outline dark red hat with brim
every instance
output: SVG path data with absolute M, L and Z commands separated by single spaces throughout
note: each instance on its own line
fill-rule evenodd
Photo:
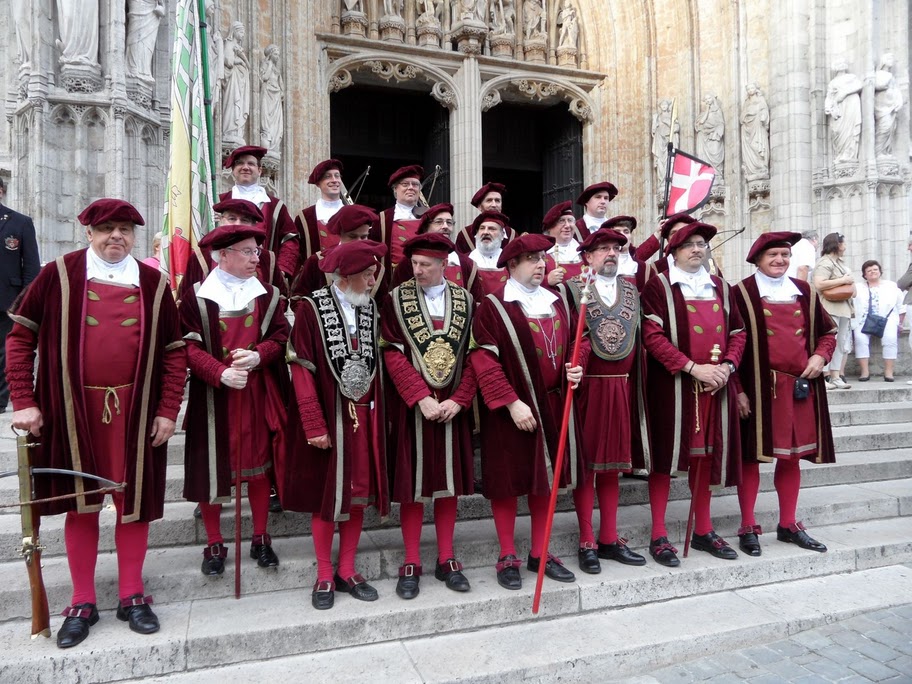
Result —
M 481 213 L 474 219 L 472 225 L 474 235 L 478 230 L 482 223 L 489 222 L 497 223 L 499 225 L 503 228 L 509 225 L 509 217 L 500 212 L 492 211 L 486 211 Z
M 613 241 L 623 245 L 627 243 L 628 239 L 624 234 L 609 228 L 602 227 L 589 235 L 577 248 L 580 253 L 594 250 L 603 243 Z
M 636 230 L 637 222 L 636 218 L 631 216 L 620 215 L 608 219 L 601 224 L 599 228 L 601 229 L 612 228 L 625 224 L 629 226 L 630 231 Z
M 666 246 L 665 251 L 666 255 L 670 254 L 690 238 L 695 235 L 701 236 L 708 242 L 716 235 L 717 230 L 714 226 L 696 221 L 686 225 L 673 235 Z
M 550 236 L 534 233 L 528 233 L 511 240 L 502 250 L 497 263 L 497 268 L 505 268 L 510 259 L 517 258 L 526 253 L 533 253 L 551 250 L 555 243 L 555 239 Z
M 419 234 L 427 232 L 432 221 L 441 213 L 450 213 L 452 217 L 454 210 L 453 204 L 448 203 L 440 203 L 429 207 L 421 217 L 417 231 Z
M 474 207 L 478 207 L 489 193 L 494 192 L 499 193 L 502 197 L 505 193 L 505 185 L 494 182 L 487 182 L 474 194 L 470 202 Z
M 341 235 L 357 229 L 365 225 L 370 225 L 379 219 L 376 212 L 372 209 L 362 205 L 354 204 L 352 205 L 345 205 L 330 218 L 326 225 L 327 230 L 330 234 L 337 235 Z
M 214 212 L 221 214 L 230 211 L 250 218 L 259 223 L 264 220 L 263 214 L 256 204 L 247 200 L 239 199 L 226 199 L 212 206 Z
M 801 238 L 801 234 L 796 232 L 787 231 L 766 232 L 759 236 L 752 245 L 746 258 L 747 263 L 756 264 L 757 258 L 766 250 L 775 247 L 793 247 Z
M 326 273 L 337 273 L 342 276 L 351 276 L 361 273 L 369 268 L 380 264 L 387 251 L 386 245 L 372 240 L 359 240 L 338 245 L 327 251 L 323 259 L 319 261 L 320 270 Z
M 542 227 L 543 231 L 547 231 L 555 225 L 562 216 L 567 215 L 573 216 L 572 203 L 568 200 L 551 207 L 545 215 L 542 222 Z
M 662 239 L 667 240 L 669 239 L 671 229 L 676 225 L 681 223 L 688 224 L 696 223 L 698 221 L 688 213 L 682 212 L 667 217 L 662 225 L 661 232 Z
M 259 161 L 265 156 L 268 151 L 265 147 L 248 145 L 240 147 L 231 152 L 224 162 L 223 167 L 227 169 L 231 169 L 242 155 L 252 155 Z
M 397 183 L 407 178 L 415 178 L 421 181 L 424 176 L 424 170 L 422 166 L 418 165 L 410 165 L 408 166 L 400 167 L 389 177 L 388 186 L 391 187 Z
M 591 199 L 593 195 L 601 191 L 607 192 L 609 196 L 609 201 L 611 201 L 617 196 L 618 192 L 617 188 L 610 182 L 601 182 L 589 186 L 577 197 L 576 204 L 583 206 Z
M 320 181 L 326 172 L 334 169 L 339 171 L 341 174 L 343 171 L 343 166 L 342 162 L 336 159 L 329 159 L 321 162 L 314 167 L 308 178 L 308 183 L 312 185 L 317 185 Z
M 144 219 L 135 207 L 124 200 L 109 198 L 103 198 L 92 203 L 79 214 L 78 219 L 83 226 L 97 226 L 109 221 L 127 221 L 137 225 L 145 225 Z
M 235 224 L 231 225 L 219 226 L 205 235 L 199 242 L 199 247 L 217 250 L 226 248 L 248 238 L 254 238 L 258 245 L 262 245 L 266 237 L 266 230 L 260 225 L 255 226 Z
M 406 258 L 410 258 L 414 255 L 428 256 L 434 258 L 447 259 L 449 253 L 455 250 L 455 245 L 447 236 L 441 233 L 423 233 L 415 236 L 411 238 L 404 244 L 403 248 Z

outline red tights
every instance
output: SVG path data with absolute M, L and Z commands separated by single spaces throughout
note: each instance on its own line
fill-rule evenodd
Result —
M 99 512 L 78 514 L 72 511 L 67 513 L 65 521 L 65 542 L 69 567 L 73 585 L 72 605 L 84 603 L 97 603 L 94 583 L 99 540 Z M 115 539 L 118 567 L 118 592 L 121 599 L 144 593 L 142 571 L 148 545 L 149 524 L 144 522 L 123 523 L 121 519 L 123 506 L 123 494 L 115 493 L 113 497 L 116 510 Z
M 454 534 L 457 512 L 457 497 L 450 497 L 438 498 L 434 500 L 434 514 L 435 526 L 438 548 L 438 564 L 455 557 L 454 548 Z M 424 513 L 424 504 L 420 502 L 400 504 L 400 517 L 405 553 L 404 564 L 413 564 L 420 565 L 420 542 Z
M 774 474 L 774 483 L 779 501 L 779 526 L 788 527 L 796 523 L 797 504 L 801 481 L 800 466 L 799 459 L 777 459 Z M 754 511 L 760 483 L 759 463 L 753 462 L 744 462 L 742 466 L 742 482 L 738 489 L 738 494 L 742 520 L 742 527 L 755 526 L 756 522 Z
M 339 527 L 340 541 L 338 559 L 338 573 L 343 579 L 347 579 L 356 574 L 355 565 L 355 557 L 363 526 L 363 506 L 353 506 L 350 511 L 349 520 L 340 522 Z M 332 548 L 335 525 L 332 521 L 325 521 L 316 514 L 311 518 L 312 535 L 317 562 L 318 582 L 333 581 Z
M 269 509 L 269 502 L 271 490 L 271 485 L 268 477 L 246 480 L 247 484 L 248 501 L 250 505 L 253 524 L 253 532 L 254 536 L 266 534 Z M 211 545 L 224 542 L 220 527 L 221 504 L 211 504 L 207 502 L 200 502 L 200 508 L 207 537 L 207 543 Z
M 580 532 L 579 540 L 580 548 L 587 544 L 596 544 L 592 522 L 595 496 L 597 492 L 599 506 L 599 544 L 614 544 L 617 540 L 617 514 L 619 495 L 618 471 L 601 472 L 597 474 L 593 471 L 589 471 L 584 482 L 574 490 L 573 494 Z
M 694 461 L 689 469 L 688 478 L 694 505 L 695 521 L 694 532 L 699 535 L 704 535 L 713 530 L 710 512 L 711 498 L 712 494 L 709 486 L 710 476 L 709 462 L 700 465 Z M 670 475 L 658 473 L 650 473 L 648 485 L 652 518 L 652 532 L 651 536 L 652 540 L 668 536 L 665 520 L 667 505 L 669 497 L 671 479 Z M 697 473 L 699 469 L 699 482 L 697 482 Z
M 506 497 L 497 499 L 491 499 L 491 506 L 500 546 L 500 558 L 509 555 L 516 555 L 514 540 L 515 523 L 517 512 L 517 497 Z M 529 494 L 527 498 L 531 525 L 531 546 L 530 555 L 534 558 L 540 558 L 542 553 L 542 546 L 548 509 L 549 497 Z

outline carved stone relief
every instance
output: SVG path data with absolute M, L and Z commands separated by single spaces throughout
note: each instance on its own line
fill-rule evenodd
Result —
M 260 70 L 260 144 L 268 149 L 275 156 L 280 156 L 280 147 L 284 134 L 284 108 L 285 86 L 279 61 L 279 47 L 273 44 L 268 46 L 264 51 L 264 58 Z

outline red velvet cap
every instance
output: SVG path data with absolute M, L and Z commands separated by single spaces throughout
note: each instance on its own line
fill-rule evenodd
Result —
M 433 219 L 437 217 L 441 213 L 449 213 L 452 215 L 454 211 L 453 205 L 448 203 L 440 203 L 429 207 L 421 217 L 418 228 L 418 235 L 427 232 Z
M 447 237 L 441 233 L 426 233 L 419 234 L 411 238 L 404 244 L 403 248 L 406 258 L 410 258 L 414 255 L 423 255 L 446 260 L 450 252 L 455 251 L 455 244 Z
M 584 206 L 595 193 L 602 191 L 606 191 L 609 196 L 609 202 L 617 196 L 618 192 L 617 188 L 611 182 L 603 182 L 599 183 L 593 184 L 584 189 L 582 193 L 576 198 L 576 204 Z
M 326 225 L 327 230 L 330 234 L 339 235 L 350 232 L 366 224 L 373 224 L 378 218 L 377 213 L 372 209 L 362 205 L 355 204 L 351 205 L 345 205 L 330 218 Z
M 694 235 L 698 235 L 704 238 L 708 242 L 716 235 L 717 230 L 714 226 L 700 222 L 695 221 L 681 228 L 669 241 L 666 246 L 665 251 L 666 255 L 670 254 L 682 244 Z
M 321 162 L 316 165 L 311 172 L 308 178 L 308 183 L 312 185 L 317 185 L 327 171 L 334 169 L 338 170 L 341 174 L 343 171 L 343 165 L 340 160 L 333 159 L 329 159 Z
M 389 177 L 388 184 L 389 188 L 393 186 L 398 182 L 406 178 L 417 178 L 420 182 L 424 176 L 424 170 L 422 166 L 418 165 L 410 165 L 408 166 L 400 167 Z
M 546 251 L 552 248 L 556 242 L 554 238 L 550 236 L 534 233 L 528 233 L 516 238 L 512 239 L 502 250 L 497 263 L 497 268 L 505 268 L 510 259 L 516 258 L 525 253 L 530 253 Z
M 589 235 L 578 247 L 578 252 L 592 251 L 602 243 L 610 241 L 615 241 L 622 245 L 628 243 L 628 238 L 623 234 L 609 228 L 602 227 Z
M 635 217 L 622 215 L 620 215 L 608 219 L 600 225 L 600 229 L 611 228 L 625 223 L 630 224 L 630 228 L 631 232 L 637 228 L 637 221 Z
M 359 274 L 373 265 L 378 265 L 387 252 L 387 245 L 371 240 L 361 240 L 338 245 L 327 251 L 323 259 L 319 261 L 319 268 L 326 273 L 332 273 L 338 271 L 341 276 L 349 276 Z
M 547 231 L 555 225 L 562 216 L 567 215 L 573 216 L 572 203 L 568 200 L 551 207 L 545 215 L 542 222 L 542 230 Z
M 213 250 L 223 249 L 243 240 L 247 238 L 253 237 L 258 245 L 262 245 L 266 237 L 266 230 L 260 225 L 253 226 L 236 224 L 237 225 L 227 225 L 218 227 L 211 231 L 201 238 L 198 244 L 202 248 L 209 248 Z
M 474 194 L 470 202 L 476 209 L 484 199 L 486 195 L 492 192 L 498 192 L 502 197 L 506 189 L 504 184 L 493 182 L 487 182 Z
M 263 214 L 257 205 L 247 200 L 229 198 L 212 206 L 213 211 L 221 214 L 227 211 L 232 211 L 247 217 L 254 219 L 258 223 L 264 220 Z
M 78 219 L 84 226 L 96 226 L 109 221 L 128 221 L 138 225 L 145 225 L 144 219 L 135 207 L 124 200 L 109 198 L 102 198 L 93 202 L 79 214 Z
M 473 234 L 476 234 L 482 223 L 489 222 L 493 222 L 498 224 L 503 228 L 509 225 L 509 217 L 500 212 L 492 211 L 486 211 L 481 213 L 474 219 L 472 224 L 473 230 Z
M 759 236 L 752 245 L 746 258 L 747 263 L 755 264 L 758 257 L 766 250 L 773 247 L 793 247 L 801 238 L 801 234 L 796 232 L 787 231 L 766 232 Z
M 669 239 L 671 230 L 676 224 L 680 223 L 691 224 L 698 221 L 690 214 L 683 212 L 668 216 L 661 228 L 661 238 L 667 241 Z
M 252 155 L 260 160 L 265 156 L 268 150 L 260 146 L 246 145 L 233 150 L 223 163 L 223 167 L 227 169 L 233 168 L 239 157 L 245 155 Z

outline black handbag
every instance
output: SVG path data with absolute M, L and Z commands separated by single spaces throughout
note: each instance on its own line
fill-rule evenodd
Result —
M 868 311 L 863 325 L 861 331 L 864 334 L 877 337 L 882 338 L 884 334 L 888 318 L 893 309 L 892 307 L 886 316 L 881 316 L 871 311 L 872 297 L 869 287 L 869 296 Z

